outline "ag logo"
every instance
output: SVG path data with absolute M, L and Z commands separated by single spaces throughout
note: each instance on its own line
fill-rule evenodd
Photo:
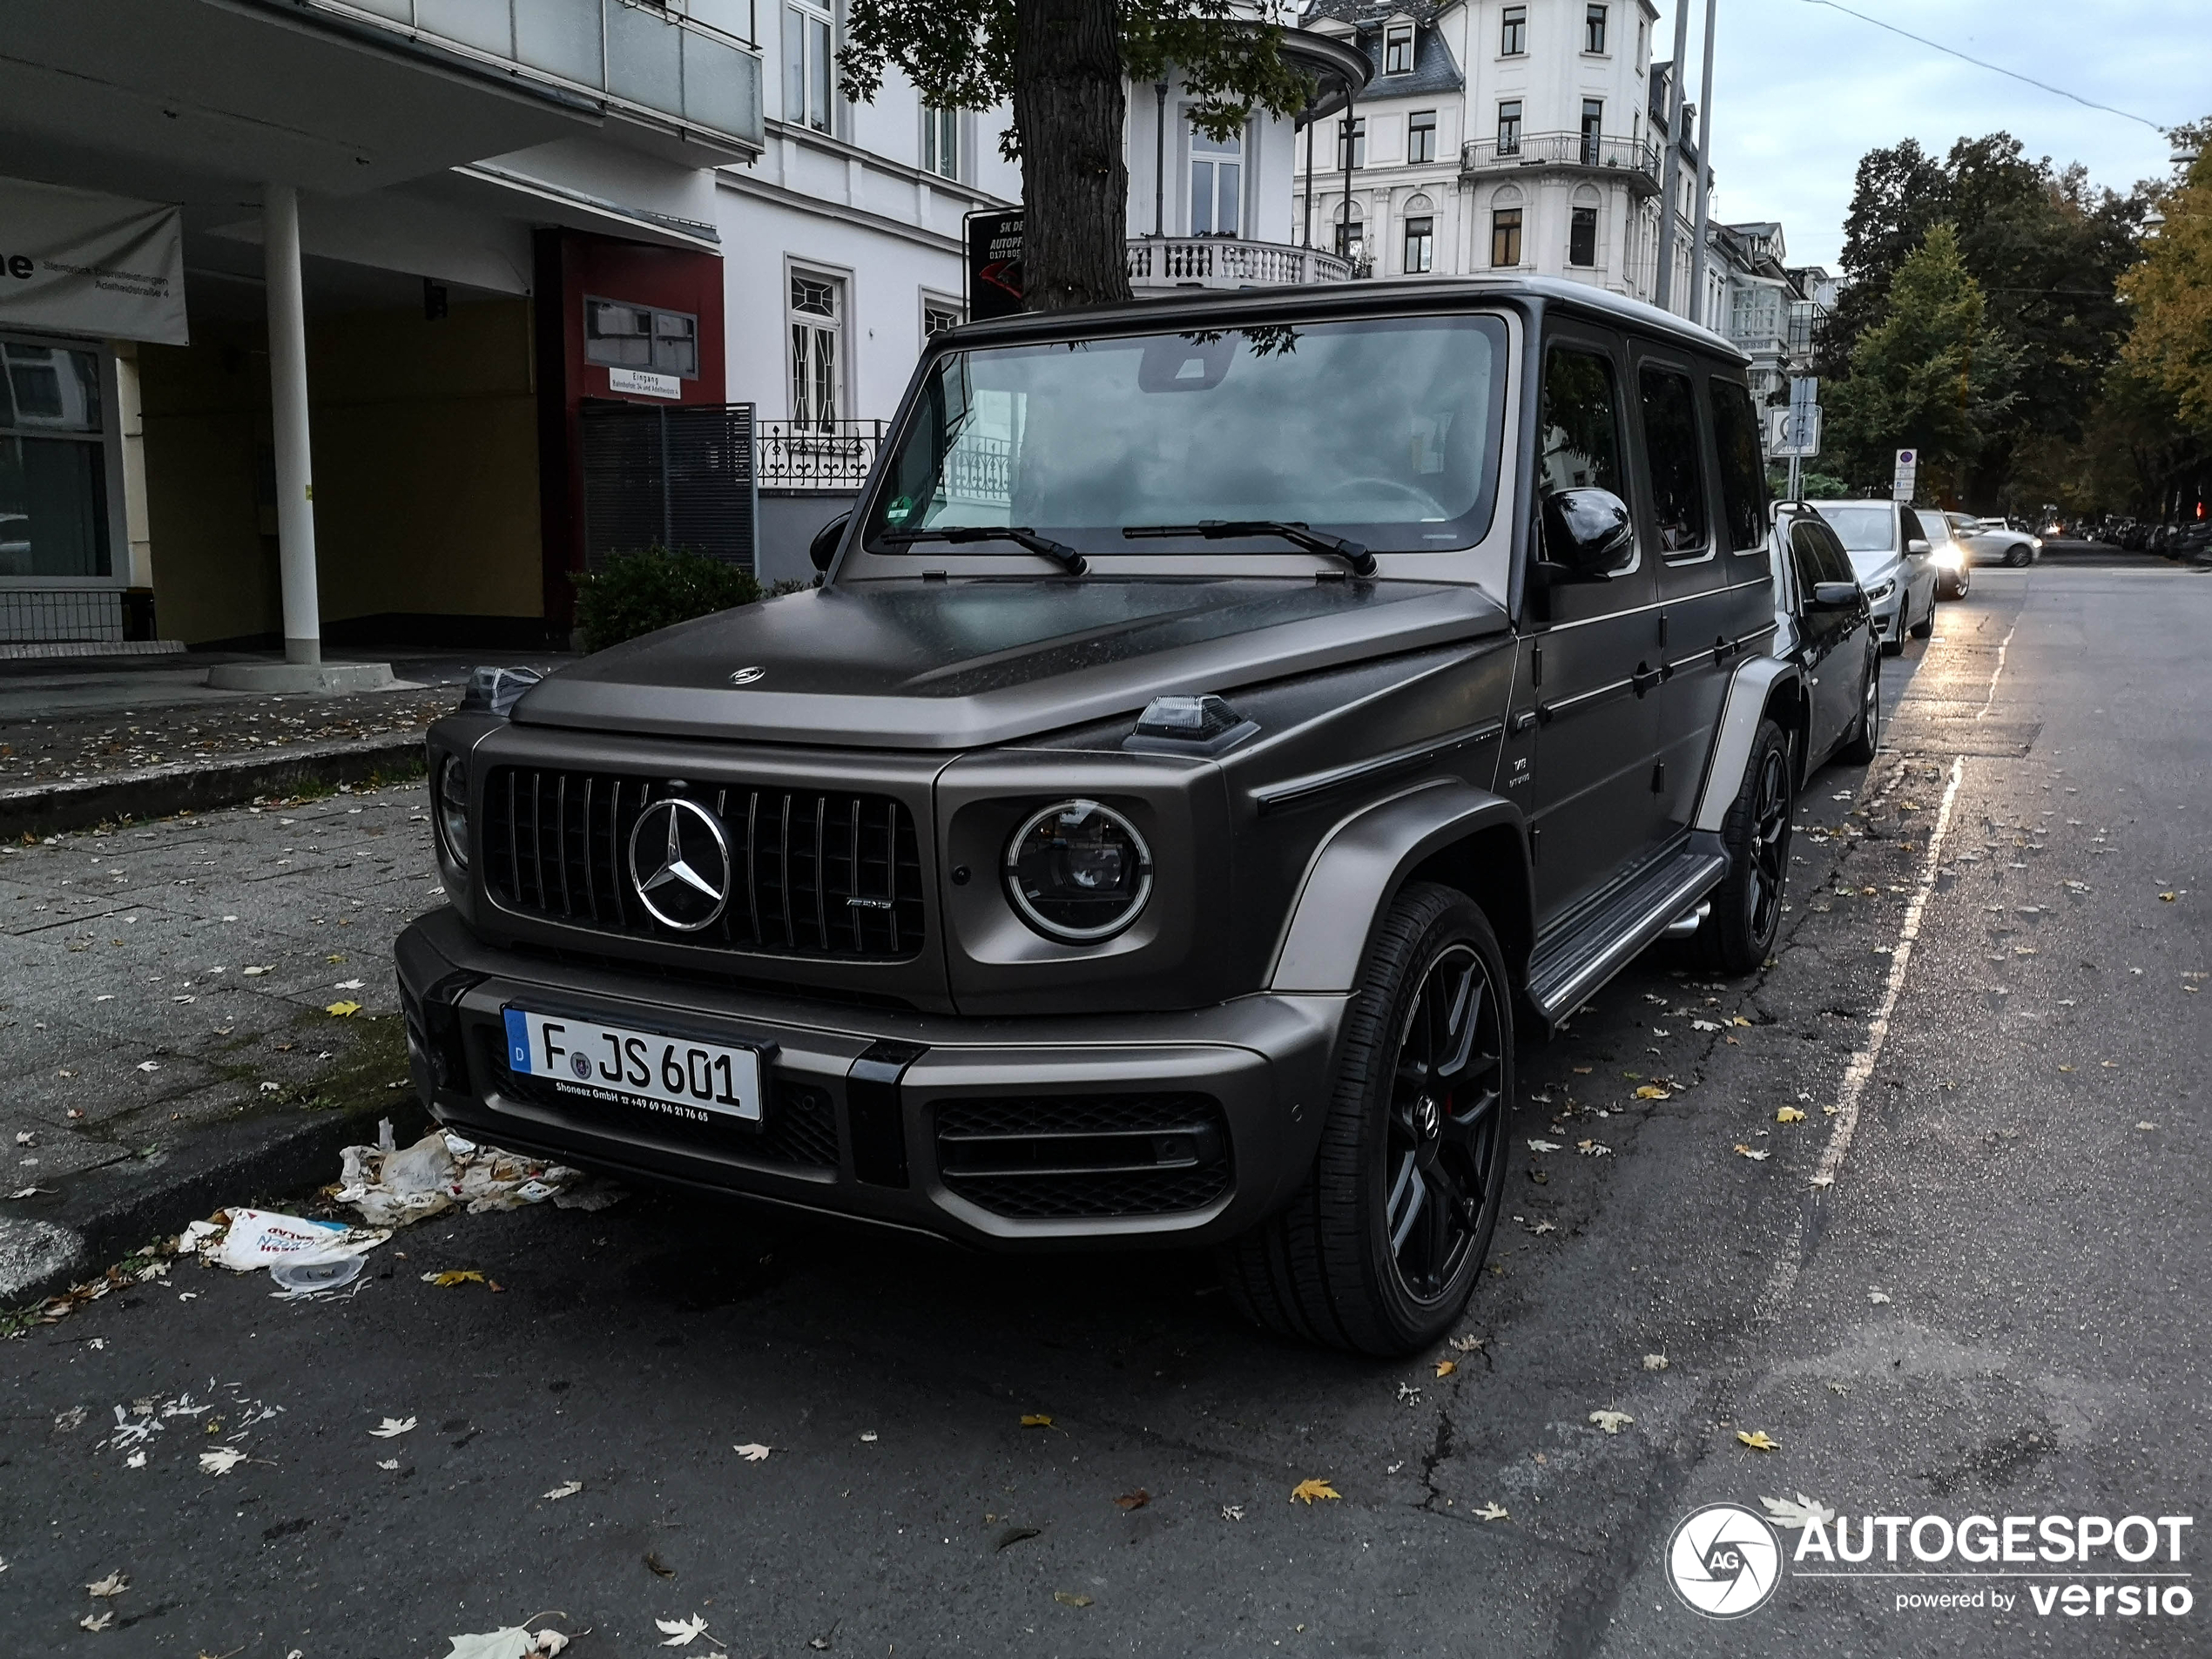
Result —
M 1765 1604 L 1778 1586 L 1783 1549 L 1767 1521 L 1737 1504 L 1716 1503 L 1698 1509 L 1677 1526 L 1669 1544 L 1666 1563 L 1668 1579 L 1680 1599 L 1695 1612 L 1715 1619 L 1732 1619 L 1751 1613 Z

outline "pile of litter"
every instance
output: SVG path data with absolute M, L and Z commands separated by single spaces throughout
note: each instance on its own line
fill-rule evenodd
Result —
M 398 1228 L 463 1204 L 472 1215 L 552 1200 L 557 1208 L 604 1209 L 623 1197 L 620 1188 L 573 1169 L 480 1145 L 447 1130 L 435 1130 L 405 1150 L 395 1148 L 387 1120 L 377 1147 L 355 1146 L 344 1149 L 341 1179 L 329 1196 L 356 1211 L 372 1226 Z

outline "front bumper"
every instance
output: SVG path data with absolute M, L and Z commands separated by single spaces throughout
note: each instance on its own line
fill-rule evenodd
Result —
M 631 968 L 487 946 L 448 908 L 418 920 L 397 941 L 396 954 L 415 1089 L 439 1121 L 475 1138 L 599 1168 L 996 1246 L 1210 1243 L 1245 1231 L 1289 1198 L 1312 1164 L 1330 1096 L 1345 997 L 1255 995 L 1186 1013 L 985 1019 L 838 1005 L 816 996 L 779 997 Z M 503 1013 L 509 1004 L 701 1041 L 761 1047 L 769 1085 L 760 1130 L 703 1130 L 623 1107 L 583 1104 L 506 1068 Z

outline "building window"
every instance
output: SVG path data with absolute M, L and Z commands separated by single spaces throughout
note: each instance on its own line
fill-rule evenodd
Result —
M 1519 100 L 1501 101 L 1498 106 L 1496 151 L 1501 157 L 1514 155 L 1520 153 L 1522 120 L 1522 103 Z
M 954 302 L 926 297 L 923 300 L 922 324 L 923 336 L 927 339 L 960 326 L 964 320 L 961 308 Z
M 1602 136 L 1603 105 L 1602 99 L 1584 99 L 1581 105 L 1581 165 L 1594 166 L 1601 164 Z
M 1527 50 L 1527 7 L 1523 5 L 1507 6 L 1503 10 L 1500 51 L 1504 56 L 1524 55 Z
M 784 119 L 790 124 L 806 125 L 826 133 L 833 130 L 832 89 L 833 57 L 832 24 L 827 16 L 806 7 L 787 5 L 783 24 L 786 77 Z
M 1365 167 L 1366 122 L 1364 117 L 1349 120 L 1339 120 L 1338 124 L 1339 134 L 1336 166 L 1338 170 Z
M 921 166 L 923 170 L 954 180 L 961 179 L 960 111 L 951 109 L 939 109 L 925 106 L 922 111 Z
M 1407 160 L 1409 164 L 1433 162 L 1436 158 L 1436 111 L 1413 111 L 1409 117 Z
M 1568 263 L 1573 266 L 1589 267 L 1596 264 L 1596 239 L 1598 210 L 1593 207 L 1575 207 L 1571 211 Z
M 790 320 L 792 418 L 795 423 L 830 429 L 842 414 L 841 380 L 843 370 L 842 333 L 844 316 L 843 284 L 835 279 L 793 272 L 790 278 Z
M 1347 260 L 1358 260 L 1364 256 L 1364 222 L 1356 213 L 1340 211 L 1337 228 L 1337 253 Z
M 699 370 L 697 316 L 595 298 L 585 299 L 585 354 L 588 363 L 643 369 L 695 380 Z
M 1491 265 L 1496 267 L 1516 267 L 1521 263 L 1522 209 L 1515 207 L 1494 210 L 1492 215 Z
M 24 341 L 0 341 L 0 577 L 108 577 L 111 566 L 100 356 L 96 351 Z
M 1431 272 L 1433 265 L 1433 217 L 1408 217 L 1404 222 L 1403 268 L 1408 274 Z
M 1387 75 L 1401 75 L 1412 72 L 1414 58 L 1414 33 L 1411 24 L 1393 24 L 1386 30 L 1384 53 L 1384 73 Z
M 1585 30 L 1585 52 L 1602 54 L 1607 51 L 1607 25 L 1608 7 L 1604 4 L 1593 3 L 1586 5 Z
M 1211 138 L 1194 125 L 1190 129 L 1190 234 L 1238 235 L 1241 231 L 1242 133 L 1236 134 L 1225 140 Z

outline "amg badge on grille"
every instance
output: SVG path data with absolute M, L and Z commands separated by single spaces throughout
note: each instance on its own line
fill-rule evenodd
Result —
M 678 798 L 665 798 L 649 806 L 638 818 L 629 840 L 628 858 L 632 884 L 647 912 L 666 926 L 685 932 L 702 930 L 718 918 L 727 902 L 732 874 L 730 847 L 722 826 L 711 813 L 694 802 Z

